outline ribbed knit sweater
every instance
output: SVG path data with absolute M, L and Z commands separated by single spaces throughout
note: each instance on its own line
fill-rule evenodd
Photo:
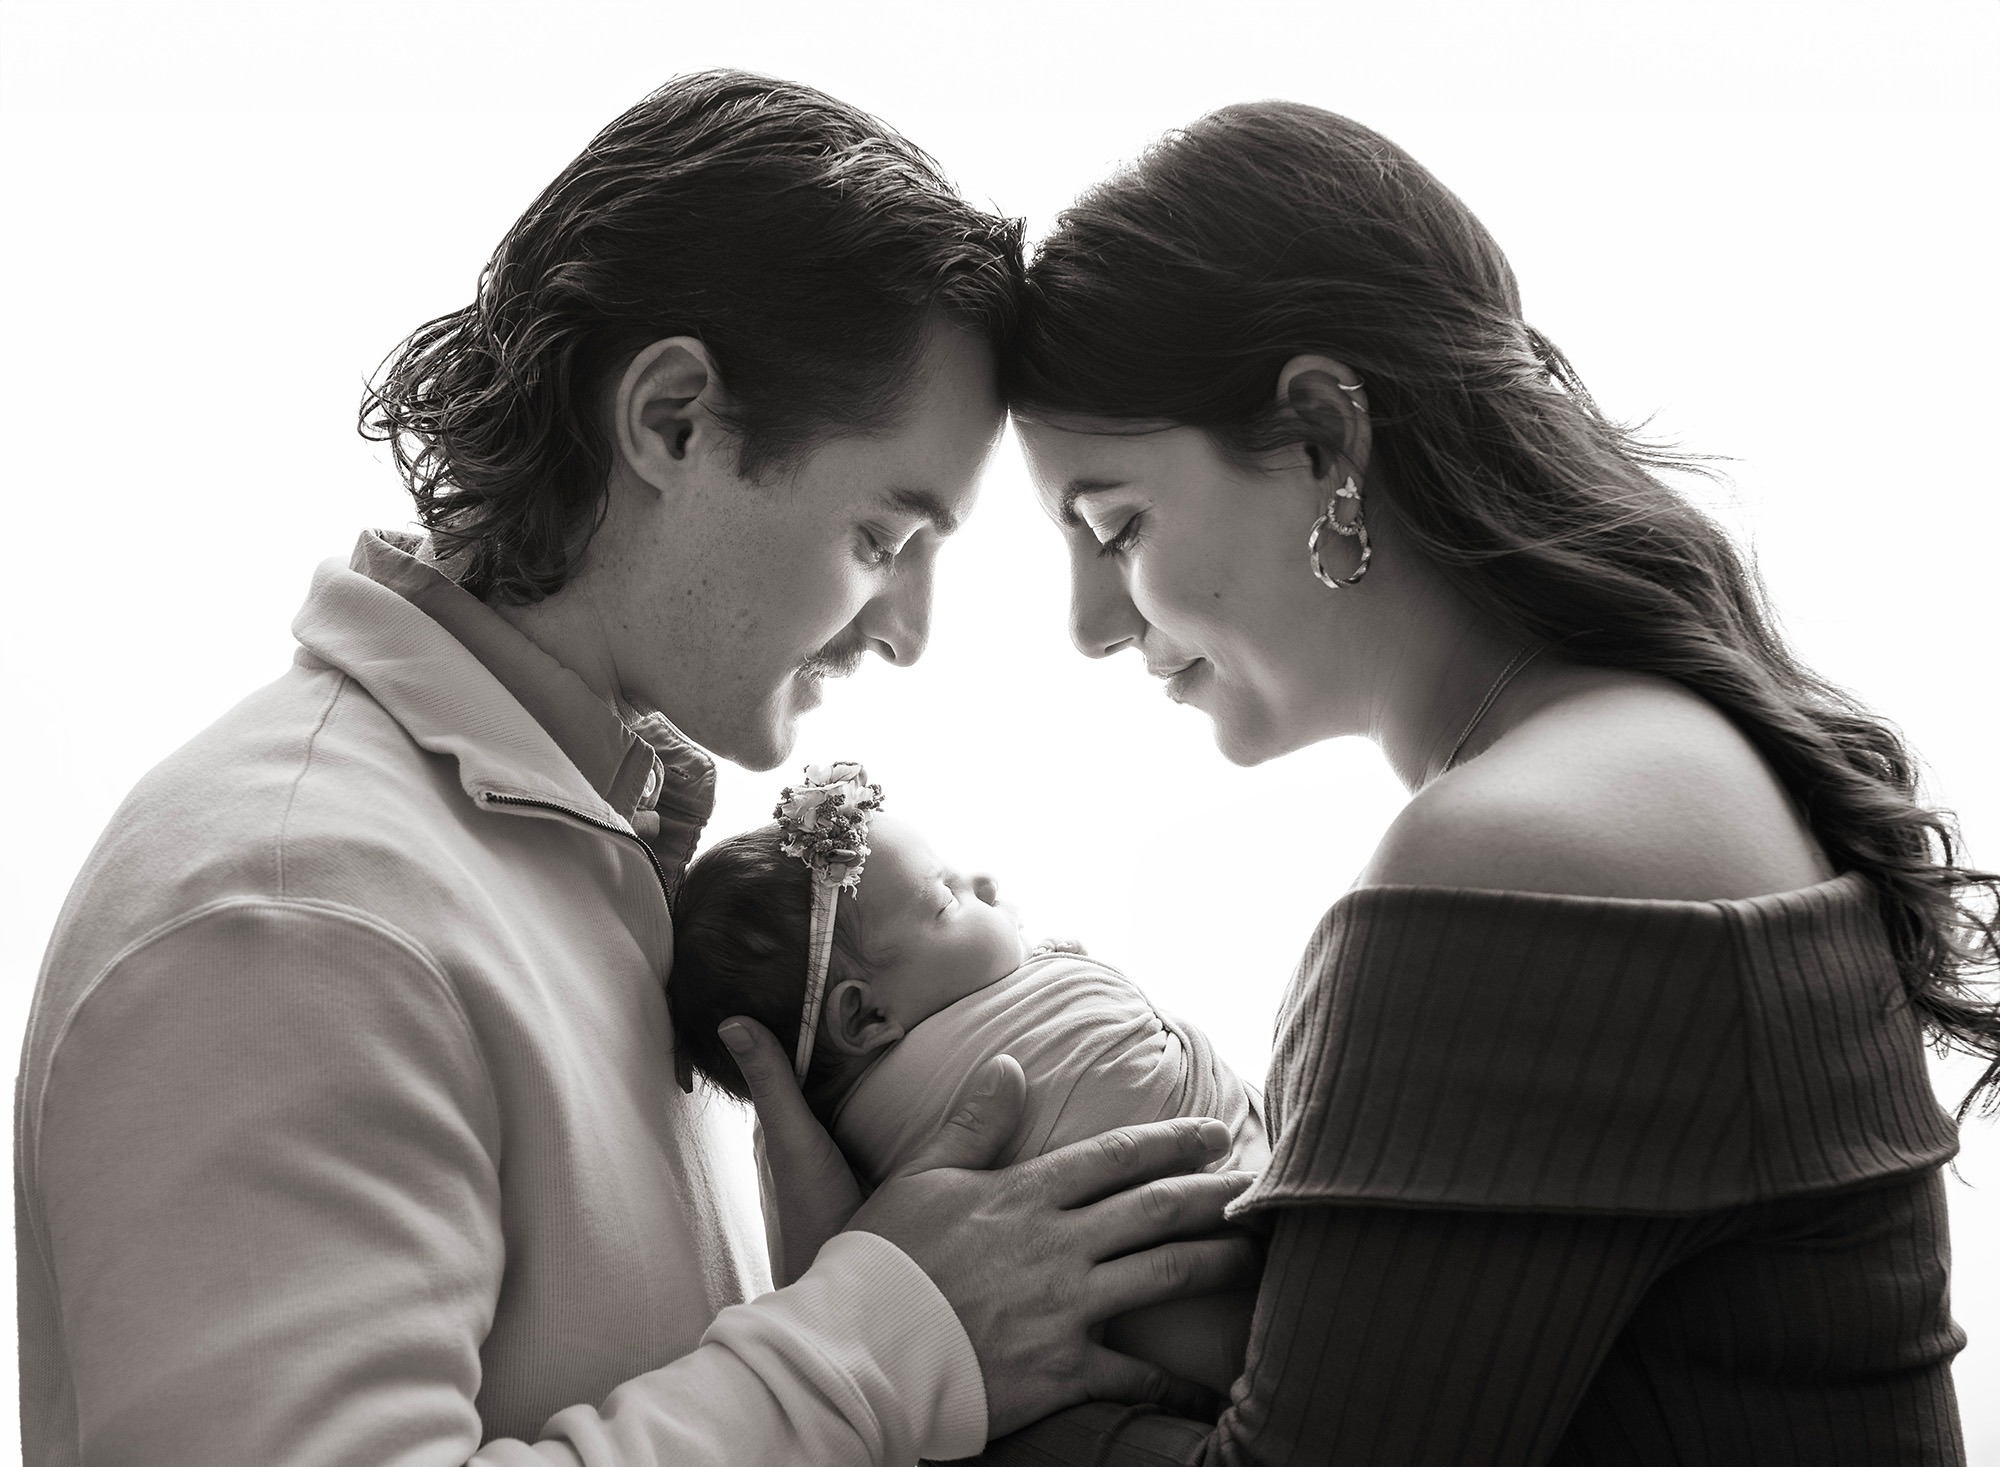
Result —
M 1733 902 L 1642 901 L 1467 890 L 1372 888 L 1349 894 L 1319 924 L 1284 1003 L 1267 1095 L 1275 1144 L 1272 1166 L 1233 1210 L 1272 1235 L 1245 1374 L 1214 1427 L 1102 1404 L 1073 1410 L 990 1447 L 985 1460 L 1004 1463 L 1676 1464 L 1899 1464 L 1956 1464 L 1964 1459 L 1948 1365 L 1965 1340 L 1948 1311 L 1948 1244 L 1939 1168 L 1957 1142 L 1928 1085 L 1920 1041 L 1867 882 L 1852 874 L 1804 890 Z

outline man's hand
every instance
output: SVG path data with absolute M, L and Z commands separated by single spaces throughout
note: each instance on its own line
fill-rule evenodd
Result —
M 825 1239 L 847 1227 L 875 1233 L 894 1243 L 923 1268 L 954 1308 L 982 1365 L 992 1435 L 998 1437 L 1081 1400 L 1154 1401 L 1189 1415 L 1211 1414 L 1207 1392 L 1091 1340 L 1090 1326 L 1143 1305 L 1256 1284 L 1262 1253 L 1247 1237 L 1198 1238 L 1222 1227 L 1221 1209 L 1253 1180 L 1249 1174 L 1198 1171 L 1228 1150 L 1231 1138 L 1220 1121 L 1185 1119 L 1119 1129 L 999 1171 L 986 1171 L 1015 1134 L 1025 1102 L 1025 1076 L 1011 1056 L 997 1056 L 968 1079 L 948 1120 L 921 1154 L 856 1210 L 860 1192 L 842 1156 L 806 1106 L 780 1047 L 754 1020 L 729 1020 L 722 1029 L 754 1096 L 768 1157 L 767 1206 L 775 1205 L 773 1267 L 782 1285 L 802 1274 Z
M 861 1190 L 845 1158 L 809 1108 L 797 1084 L 790 1061 L 769 1031 L 752 1019 L 732 1017 L 717 1028 L 745 1078 L 758 1116 L 759 1176 L 774 1283 L 781 1287 L 796 1280 L 811 1264 L 823 1242 L 845 1228 L 862 1201 Z M 904 1171 L 990 1166 L 1015 1133 L 1025 1106 L 1026 1082 L 1018 1062 L 1003 1054 L 987 1064 L 962 1087 L 945 1127 Z
M 1248 1173 L 1205 1174 L 1197 1170 L 1228 1151 L 1230 1134 L 1218 1120 L 1185 1119 L 1122 1128 L 996 1172 L 978 1170 L 1008 1141 L 1021 1113 L 1011 1090 L 1025 1086 L 1017 1063 L 1002 1055 L 978 1073 L 932 1146 L 863 1204 L 848 1225 L 893 1241 L 926 1271 L 954 1308 L 981 1362 L 988 1397 L 989 1437 L 1003 1436 L 1056 1410 L 1087 1400 L 1152 1401 L 1191 1416 L 1213 1415 L 1208 1392 L 1091 1340 L 1089 1326 L 1143 1305 L 1256 1284 L 1262 1252 L 1248 1237 L 1190 1238 L 1222 1227 L 1222 1208 L 1253 1180 Z
M 750 1091 L 759 1122 L 759 1174 L 771 1268 L 776 1286 L 787 1286 L 807 1270 L 823 1243 L 844 1228 L 862 1200 L 861 1191 L 843 1155 L 810 1110 L 796 1082 L 790 1062 L 768 1030 L 754 1020 L 731 1017 L 718 1026 L 718 1034 L 733 1055 Z

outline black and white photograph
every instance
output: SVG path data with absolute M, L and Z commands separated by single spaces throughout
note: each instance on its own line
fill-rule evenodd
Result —
M 0 1459 L 35 1467 L 819 1467 L 1556 1467 L 2000 1467 L 2000 459 L 2000 5 L 1993 0 L 1522 0 L 716 4 L 500 0 L 0 0 L 11 616 L 0 1048 L 14 1056 L 11 1391 L 0 1392 Z

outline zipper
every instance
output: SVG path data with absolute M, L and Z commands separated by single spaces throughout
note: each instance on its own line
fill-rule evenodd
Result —
M 660 861 L 649 845 L 634 833 L 597 819 L 582 811 L 568 805 L 483 790 L 478 798 L 489 804 L 500 804 L 538 809 L 566 816 L 585 825 L 633 842 L 643 852 L 655 874 L 664 901 L 670 905 L 671 899 L 668 881 Z

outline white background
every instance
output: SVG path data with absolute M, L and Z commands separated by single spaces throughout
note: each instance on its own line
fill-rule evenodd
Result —
M 801 78 L 881 114 L 935 153 L 969 192 L 1044 229 L 1065 200 L 1163 129 L 1231 100 L 1283 95 L 1352 114 L 1407 146 L 1473 205 L 1515 261 L 1531 320 L 1566 349 L 1607 407 L 1687 446 L 1732 456 L 1733 485 L 1711 501 L 1754 544 L 1786 625 L 1805 657 L 1903 723 L 1979 856 L 2000 864 L 2000 777 L 1995 771 L 1994 403 L 2000 298 L 1993 284 L 2000 7 L 1989 3 L 1349 4 L 702 5 L 12 3 L 0 8 L 6 194 L 4 391 L 6 777 L 11 838 L 0 845 L 0 1051 L 16 1051 L 40 951 L 71 875 L 137 774 L 287 664 L 289 621 L 318 559 L 345 555 L 359 526 L 406 523 L 407 504 L 381 453 L 351 431 L 361 380 L 409 328 L 468 300 L 479 265 L 514 216 L 600 125 L 672 73 L 730 64 Z M 1343 740 L 1246 772 L 1218 758 L 1201 715 L 1168 705 L 1131 659 L 1092 666 L 1067 646 L 1060 545 L 1033 507 L 1011 442 L 995 458 L 978 515 L 945 557 L 931 653 L 913 672 L 871 664 L 806 724 L 798 757 L 862 757 L 950 858 L 989 865 L 1042 929 L 1077 935 L 1209 1031 L 1240 1070 L 1261 1075 L 1278 994 L 1317 914 L 1346 886 L 1403 795 L 1371 745 Z M 2000 1460 L 2000 1121 L 1971 1124 L 1952 1191 L 1957 1315 L 1973 1337 L 1956 1370 L 1974 1462 Z M 778 778 L 724 768 L 717 832 L 764 819 Z M 1963 1063 L 1938 1073 L 1954 1100 L 1969 1075 Z

